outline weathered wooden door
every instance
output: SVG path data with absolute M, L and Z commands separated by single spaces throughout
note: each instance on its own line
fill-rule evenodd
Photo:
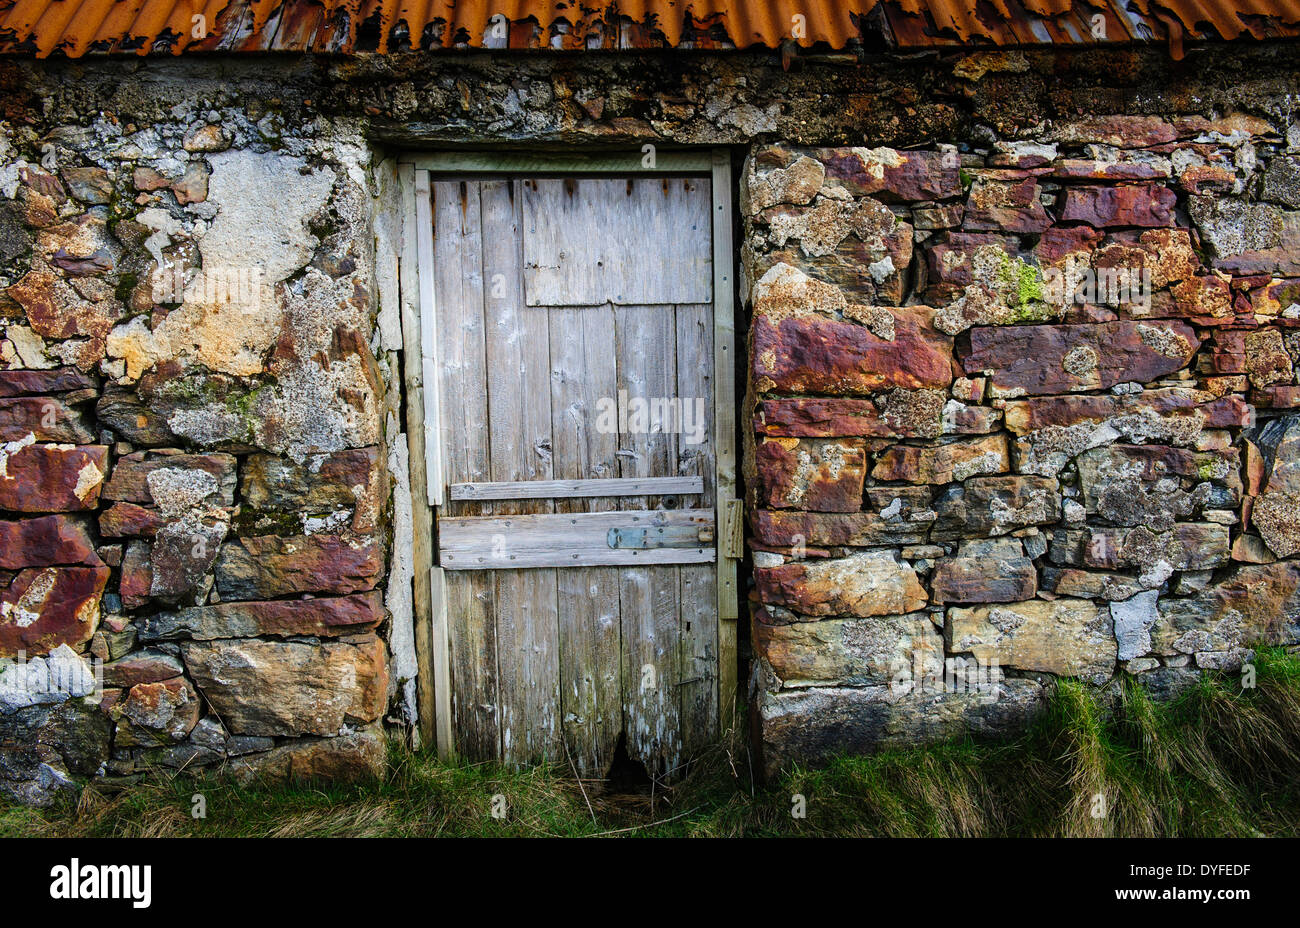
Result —
M 436 560 L 444 589 L 451 727 L 457 754 L 470 759 L 571 764 L 584 776 L 605 774 L 620 745 L 654 777 L 672 776 L 692 753 L 717 735 L 719 720 L 719 619 L 713 229 L 711 176 L 433 176 L 428 187 L 433 285 L 427 297 L 436 331 L 436 401 L 443 501 L 434 511 Z

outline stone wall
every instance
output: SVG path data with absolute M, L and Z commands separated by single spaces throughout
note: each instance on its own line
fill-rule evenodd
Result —
M 402 698 L 390 673 L 383 592 L 390 494 L 385 427 L 387 368 L 376 326 L 370 150 L 346 125 L 286 125 L 258 101 L 203 83 L 172 85 L 165 113 L 135 124 L 109 108 L 53 127 L 9 124 L 0 152 L 0 573 L 0 788 L 31 801 L 44 801 L 73 775 L 128 777 L 151 765 L 190 770 L 216 765 L 241 776 L 357 776 L 380 769 L 384 749 L 378 720 Z
M 381 724 L 409 731 L 416 707 L 406 477 L 391 175 L 382 166 L 395 152 L 430 145 L 555 146 L 728 145 L 744 159 L 743 266 L 753 286 L 751 393 L 743 416 L 755 586 L 755 695 L 768 762 L 962 730 L 1002 731 L 1021 723 L 1054 673 L 1101 681 L 1130 670 L 1167 689 L 1197 666 L 1232 665 L 1254 637 L 1294 635 L 1291 555 L 1288 404 L 1294 400 L 1295 165 L 1300 68 L 1291 45 L 1195 48 L 1177 65 L 1162 48 L 880 56 L 850 68 L 770 54 L 237 56 L 0 60 L 0 790 L 39 803 L 84 776 L 128 780 L 153 765 L 258 777 L 367 775 L 382 762 Z M 1038 274 L 1086 255 L 1089 267 L 1128 266 L 1137 254 L 1154 262 L 1153 310 L 1047 304 Z M 905 700 L 887 690 L 895 658 L 923 672 L 941 653 L 998 659 L 998 701 L 917 689 Z
M 768 769 L 835 750 L 1019 728 L 1043 705 L 1052 679 L 1069 676 L 1099 687 L 1133 675 L 1159 693 L 1171 693 L 1206 669 L 1235 670 L 1251 658 L 1252 644 L 1300 642 L 1300 435 L 1300 228 L 1300 131 L 1294 123 L 1229 113 L 1220 117 L 1105 116 L 1063 121 L 1035 134 L 919 149 L 758 147 L 746 162 L 742 203 L 750 299 L 749 504 L 755 569 L 753 698 Z

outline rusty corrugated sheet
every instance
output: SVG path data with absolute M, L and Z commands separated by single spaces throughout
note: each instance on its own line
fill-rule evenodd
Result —
M 1259 39 L 1292 38 L 1300 35 L 1300 0 L 1079 0 L 893 0 L 884 4 L 886 17 L 899 47 L 984 43 L 1000 46 L 1061 44 L 1100 44 L 1135 41 L 1164 41 L 1173 42 L 1249 38 Z
M 620 0 L 614 3 L 587 4 L 572 0 L 0 0 L 0 51 L 30 52 L 42 57 L 57 51 L 74 58 L 90 51 L 275 50 L 354 51 L 422 47 L 558 49 L 776 47 L 789 38 L 805 48 L 819 44 L 842 49 L 859 37 L 859 17 L 874 6 L 877 0 L 766 0 L 760 3 L 725 0 Z
M 883 31 L 888 42 L 903 49 L 968 45 L 1012 46 L 1073 45 L 1158 41 L 1180 48 L 1183 42 L 1220 39 L 1297 37 L 1300 33 L 1300 0 L 623 0 L 585 3 L 581 0 L 0 0 L 0 52 L 77 57 L 92 52 L 270 51 L 383 52 L 422 48 L 581 49 L 778 47 L 787 43 L 838 50 L 852 46 L 867 32 Z

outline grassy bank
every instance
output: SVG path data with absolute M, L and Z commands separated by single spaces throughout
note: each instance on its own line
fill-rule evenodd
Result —
M 1050 711 L 1033 729 L 1014 741 L 993 744 L 965 742 L 837 760 L 821 770 L 795 770 L 764 786 L 752 782 L 749 753 L 739 737 L 717 748 L 673 789 L 610 794 L 599 781 L 575 782 L 564 769 L 514 771 L 492 765 L 448 766 L 394 747 L 392 770 L 383 783 L 351 788 L 242 789 L 214 781 L 157 778 L 111 796 L 89 788 L 77 799 L 41 811 L 0 805 L 0 836 L 529 836 L 636 835 L 673 836 L 1164 836 L 1300 836 L 1300 657 L 1268 649 L 1259 653 L 1257 687 L 1244 691 L 1235 675 L 1209 676 L 1172 703 L 1156 704 L 1131 680 L 1109 711 L 1084 687 L 1069 682 L 1059 686 Z M 191 818 L 191 797 L 198 791 L 207 798 L 207 819 Z M 794 794 L 806 797 L 806 818 L 793 817 Z M 505 818 L 493 818 L 494 796 L 505 796 Z

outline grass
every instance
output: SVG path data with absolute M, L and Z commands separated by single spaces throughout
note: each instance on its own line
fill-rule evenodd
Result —
M 448 765 L 394 746 L 390 773 L 382 783 L 353 787 L 245 789 L 213 780 L 159 776 L 111 796 L 92 789 L 45 810 L 0 805 L 0 835 L 7 836 L 680 836 L 1300 836 L 1300 657 L 1268 648 L 1257 655 L 1257 687 L 1243 690 L 1236 675 L 1207 676 L 1173 702 L 1156 704 L 1130 679 L 1108 703 L 1077 683 L 1061 682 L 1048 713 L 1019 739 L 995 743 L 958 742 L 835 760 L 820 769 L 796 769 L 763 786 L 751 780 L 748 750 L 738 736 L 715 748 L 675 787 L 630 795 L 606 793 L 598 781 L 576 782 L 563 768 L 514 770 L 497 765 Z M 207 797 L 207 819 L 191 818 L 191 798 L 196 791 Z M 794 794 L 806 797 L 806 818 L 793 817 Z M 493 818 L 493 796 L 505 796 L 506 817 Z

